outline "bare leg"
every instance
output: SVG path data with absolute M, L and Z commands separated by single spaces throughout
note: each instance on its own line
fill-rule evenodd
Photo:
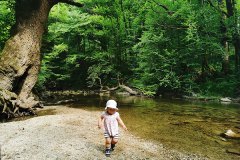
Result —
M 106 146 L 105 154 L 108 158 L 109 157 L 111 153 L 110 152 L 111 143 L 112 139 L 109 137 L 110 138 L 106 138 L 105 146 Z
M 115 144 L 119 141 L 118 140 L 117 138 L 112 138 L 111 144 Z
M 118 140 L 117 138 L 112 138 L 111 145 L 111 150 L 114 151 L 115 144 L 119 141 Z
M 108 148 L 110 148 L 111 143 L 112 139 L 110 137 L 108 138 L 104 138 L 106 139 L 105 143 L 105 147 Z

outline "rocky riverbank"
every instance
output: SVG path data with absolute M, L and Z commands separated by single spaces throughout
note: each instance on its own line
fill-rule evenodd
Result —
M 97 120 L 100 112 L 92 111 L 88 111 L 81 109 L 69 108 L 65 106 L 48 106 L 40 110 L 42 112 L 50 110 L 54 115 L 39 116 L 21 121 L 17 121 L 0 124 L 0 133 L 1 156 L 2 160 L 18 159 L 20 160 L 37 159 L 41 160 L 42 159 L 72 159 L 70 160 L 78 159 L 165 159 L 207 159 L 193 154 L 181 153 L 177 151 L 166 148 L 163 145 L 156 142 L 152 142 L 142 139 L 131 134 L 131 131 L 127 132 L 121 131 L 121 138 L 115 150 L 110 158 L 106 158 L 104 154 L 104 139 L 102 133 L 102 131 L 97 128 Z
M 115 95 L 120 96 L 130 96 L 147 97 L 151 97 L 153 98 L 155 96 L 139 95 L 132 95 L 125 91 L 118 90 L 110 92 L 101 92 L 98 90 L 75 90 L 77 91 L 71 90 L 65 90 L 61 91 L 47 91 L 40 94 L 38 98 L 37 96 L 36 99 L 40 99 L 39 98 L 43 100 L 45 104 L 52 105 L 66 104 L 67 103 L 76 101 L 76 97 L 83 95 L 86 96 L 90 95 L 105 96 Z M 194 94 L 190 96 L 182 95 L 178 95 L 170 94 L 171 95 L 167 95 L 163 96 L 168 99 L 180 99 L 190 101 L 210 102 L 217 102 L 225 104 L 233 103 L 237 103 L 240 104 L 240 97 L 234 97 L 236 98 L 230 97 L 224 97 L 206 96 Z M 163 99 L 162 95 L 156 95 L 155 98 L 159 97 Z

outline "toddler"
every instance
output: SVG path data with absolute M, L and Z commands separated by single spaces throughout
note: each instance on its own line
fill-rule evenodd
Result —
M 127 128 L 121 119 L 119 113 L 116 111 L 118 110 L 117 106 L 117 102 L 113 100 L 108 100 L 106 104 L 105 111 L 105 113 L 104 111 L 99 119 L 98 124 L 99 129 L 104 128 L 104 136 L 106 141 L 105 142 L 106 149 L 105 152 L 106 156 L 109 157 L 111 153 L 114 149 L 115 145 L 118 141 L 119 135 L 118 123 L 125 129 L 123 130 L 127 130 Z

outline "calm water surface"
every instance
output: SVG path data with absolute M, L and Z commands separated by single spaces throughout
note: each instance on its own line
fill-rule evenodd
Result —
M 223 140 L 219 135 L 228 129 L 231 129 L 236 132 L 240 132 L 240 104 L 225 104 L 215 103 L 193 102 L 178 100 L 155 99 L 138 97 L 108 96 L 104 97 L 96 96 L 76 96 L 78 97 L 71 97 L 78 100 L 73 104 L 69 104 L 69 107 L 80 108 L 88 110 L 92 110 L 103 111 L 107 100 L 109 99 L 113 99 L 117 100 L 120 114 L 123 120 L 129 129 L 129 131 L 137 136 L 157 142 L 163 143 L 166 146 L 183 152 L 199 154 L 207 157 L 211 159 L 215 159 L 219 160 L 224 159 L 240 159 L 240 156 L 232 154 L 226 152 L 226 150 L 233 149 L 240 152 L 240 140 Z

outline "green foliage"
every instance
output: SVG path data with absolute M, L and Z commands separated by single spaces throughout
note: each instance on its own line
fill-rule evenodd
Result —
M 132 70 L 135 65 L 135 60 L 136 58 L 133 52 L 132 47 L 137 40 L 137 36 L 133 27 L 139 26 L 137 20 L 133 24 L 129 24 L 133 22 L 135 13 L 129 12 L 132 11 L 137 12 L 136 8 L 122 8 L 119 0 L 118 3 L 111 1 L 106 1 L 106 4 L 101 1 L 86 1 L 87 5 L 92 9 L 86 8 L 82 11 L 77 8 L 58 4 L 52 10 L 49 20 L 48 34 L 45 39 L 44 44 L 47 46 L 44 49 L 45 54 L 42 62 L 47 61 L 47 56 L 50 55 L 56 56 L 55 60 L 48 62 L 49 68 L 48 73 L 43 71 L 40 76 L 44 77 L 45 74 L 51 75 L 50 79 L 54 80 L 58 86 L 63 86 L 62 83 L 58 83 L 59 78 L 54 78 L 55 72 L 64 75 L 69 75 L 65 77 L 65 81 L 71 81 L 71 79 L 76 79 L 75 73 L 82 72 L 82 77 L 78 77 L 83 86 L 99 87 L 100 83 L 108 85 L 117 85 L 117 78 L 120 76 L 122 82 L 132 76 Z M 61 44 L 63 43 L 68 46 L 68 51 L 65 52 L 66 60 L 62 59 L 58 59 L 57 55 L 54 54 L 54 47 L 49 45 L 56 44 Z M 76 64 L 79 68 L 74 67 L 68 72 L 62 68 L 58 68 L 58 71 L 53 69 L 55 65 L 57 66 L 62 65 L 61 61 L 68 61 L 70 56 L 72 64 Z M 139 2 L 135 1 L 134 4 L 128 2 L 122 2 L 130 7 L 132 7 Z M 124 11 L 128 12 L 130 16 L 125 15 Z M 71 64 L 66 64 L 66 68 Z
M 1 25 L 0 34 L 0 51 L 2 50 L 6 41 L 10 36 L 10 32 L 11 26 L 15 23 L 14 14 L 14 7 L 15 1 L 13 0 L 10 0 L 6 1 L 0 1 L 0 27 Z
M 218 12 L 208 4 L 200 3 L 194 1 L 190 3 L 183 0 L 175 2 L 161 1 L 153 1 L 152 3 L 148 3 L 149 8 L 147 11 L 145 25 L 145 29 L 140 39 L 140 42 L 135 45 L 134 48 L 138 55 L 137 63 L 139 64 L 136 70 L 137 76 L 141 82 L 137 83 L 133 82 L 135 84 L 152 92 L 156 92 L 160 90 L 168 90 L 184 92 L 187 94 L 200 91 L 200 86 L 198 86 L 199 80 L 204 81 L 206 77 L 212 77 L 216 73 L 220 73 L 222 68 L 221 66 L 222 60 L 226 53 L 221 43 L 222 37 L 220 28 L 221 26 L 221 14 Z M 165 9 L 158 4 L 168 7 L 169 13 L 167 14 Z
M 240 78 L 235 75 L 229 75 L 226 77 L 222 78 L 218 78 L 214 80 L 209 80 L 202 84 L 201 85 L 201 89 L 200 91 L 201 95 L 208 96 L 213 96 L 211 95 L 218 96 L 235 96 L 234 94 L 235 92 L 239 92 L 236 87 L 240 85 Z
M 235 72 L 234 63 L 234 54 L 235 56 L 234 44 L 238 36 L 240 36 L 240 15 L 239 0 L 233 6 L 234 16 L 228 16 L 224 15 L 227 11 L 225 0 L 221 4 L 216 1 L 202 1 L 194 0 L 190 1 L 182 0 L 175 1 L 163 0 L 153 0 L 149 1 L 139 0 L 83 0 L 84 8 L 79 8 L 60 3 L 54 6 L 49 17 L 48 32 L 44 37 L 42 51 L 43 55 L 41 73 L 40 72 L 37 88 L 58 89 L 80 89 L 88 87 L 93 88 L 98 88 L 102 86 L 116 86 L 119 82 L 140 89 L 144 94 L 151 95 L 162 94 L 165 92 L 175 92 L 190 95 L 197 93 L 204 95 L 212 94 L 218 96 L 223 96 L 232 95 L 235 88 L 239 85 L 238 80 L 239 72 Z M 1 15 L 0 23 L 3 28 L 1 31 L 0 48 L 9 36 L 9 28 L 13 21 L 10 4 L 5 1 L 0 9 Z M 223 72 L 224 68 L 222 64 L 225 58 L 229 58 L 229 75 Z M 229 88 L 227 92 L 223 92 L 224 88 Z M 228 48 L 223 44 L 229 44 Z
M 128 84 L 137 88 L 147 95 L 155 95 L 162 91 L 176 91 L 187 94 L 202 92 L 203 87 L 208 85 L 215 80 L 209 80 L 222 71 L 222 59 L 226 54 L 222 44 L 223 35 L 220 30 L 223 21 L 221 13 L 207 3 L 199 3 L 199 1 L 164 1 L 156 0 L 152 1 L 106 0 L 86 0 L 85 3 L 88 8 L 84 8 L 80 10 L 76 8 L 58 4 L 51 12 L 47 40 L 49 44 L 61 45 L 64 44 L 67 49 L 63 53 L 58 51 L 55 45 L 47 48 L 48 52 L 43 61 L 46 66 L 41 70 L 45 69 L 46 79 L 50 79 L 60 85 L 65 81 L 77 80 L 73 73 L 81 73 L 83 86 L 98 87 L 105 85 L 114 86 L 118 83 L 118 79 L 122 82 Z M 228 18 L 224 22 L 227 28 L 227 35 L 230 36 L 237 29 L 232 30 L 234 24 L 232 19 Z M 65 54 L 65 57 L 59 58 L 59 54 Z M 230 83 L 234 86 L 236 83 Z M 221 86 L 225 86 L 223 82 Z

